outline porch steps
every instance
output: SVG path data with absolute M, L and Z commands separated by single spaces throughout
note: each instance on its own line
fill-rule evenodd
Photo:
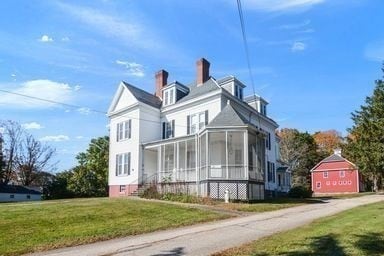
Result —
M 144 192 L 145 188 L 146 190 L 145 186 L 140 186 L 139 188 L 132 192 L 129 196 L 135 196 L 137 197 Z

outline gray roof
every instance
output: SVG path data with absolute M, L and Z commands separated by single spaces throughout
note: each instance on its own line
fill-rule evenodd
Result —
M 332 155 L 327 157 L 321 161 L 322 163 L 327 162 L 343 161 L 347 160 L 342 157 L 336 154 L 334 154 Z
M 229 104 L 227 104 L 224 108 L 207 126 L 207 128 L 217 127 L 228 126 L 244 126 L 250 123 L 240 114 Z
M 134 86 L 127 83 L 123 81 L 123 83 L 126 87 L 126 88 L 130 90 L 130 91 L 137 100 L 143 103 L 147 104 L 156 108 L 160 108 L 162 103 L 162 102 L 158 97 L 147 92 Z
M 213 78 L 211 78 L 207 80 L 207 81 L 200 85 L 194 84 L 188 87 L 189 89 L 189 93 L 184 97 L 180 99 L 177 103 L 184 102 L 188 100 L 193 99 L 197 97 L 211 92 L 220 89 L 218 85 L 214 82 Z
M 26 187 L 18 185 L 0 185 L 0 193 L 18 194 L 36 194 L 40 195 L 42 193 L 36 190 L 30 189 Z

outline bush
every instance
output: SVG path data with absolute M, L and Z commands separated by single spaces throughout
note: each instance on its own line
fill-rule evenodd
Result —
M 292 187 L 288 194 L 289 197 L 296 198 L 308 198 L 312 196 L 312 191 L 309 189 L 303 186 L 296 186 Z
M 142 194 L 139 194 L 140 197 L 148 199 L 161 199 L 162 196 L 157 189 L 157 186 L 155 185 L 151 185 L 142 192 Z

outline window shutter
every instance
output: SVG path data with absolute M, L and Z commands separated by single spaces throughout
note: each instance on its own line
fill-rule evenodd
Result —
M 205 113 L 205 125 L 209 124 L 208 123 L 208 110 L 206 110 Z
M 116 141 L 119 141 L 119 124 L 120 126 L 119 122 L 117 125 L 116 123 Z
M 118 157 L 120 156 L 116 155 L 116 166 L 115 167 L 116 171 L 115 172 L 116 176 L 118 176 Z
M 175 137 L 175 120 L 172 120 L 172 137 Z
M 163 122 L 162 129 L 162 139 L 165 139 L 166 129 L 166 122 Z
M 191 121 L 190 123 L 191 119 L 190 121 L 190 115 L 188 115 L 187 118 L 187 135 L 191 134 L 190 133 L 191 128 L 190 125 Z
M 131 119 L 129 119 L 128 124 L 128 138 L 131 138 L 131 130 L 132 124 L 130 123 L 132 123 Z
M 130 151 L 127 155 L 128 159 L 128 175 L 130 175 L 130 170 L 131 172 L 130 168 L 131 166 L 130 165 L 131 159 L 131 155 Z

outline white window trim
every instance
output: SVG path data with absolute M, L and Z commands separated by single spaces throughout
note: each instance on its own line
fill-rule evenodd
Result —
M 116 139 L 118 142 L 121 141 L 127 140 L 131 138 L 132 128 L 132 120 L 130 119 L 116 124 Z
M 316 182 L 316 189 L 321 189 L 321 182 Z
M 343 178 L 344 176 L 345 178 L 345 171 L 344 170 L 340 170 L 339 172 L 339 176 Z
M 129 176 L 131 172 L 130 170 L 131 166 L 131 153 L 129 152 L 125 153 L 119 154 L 116 155 L 116 176 L 120 177 L 121 176 Z
M 329 174 L 328 171 L 324 171 L 323 174 L 323 178 L 329 178 Z

